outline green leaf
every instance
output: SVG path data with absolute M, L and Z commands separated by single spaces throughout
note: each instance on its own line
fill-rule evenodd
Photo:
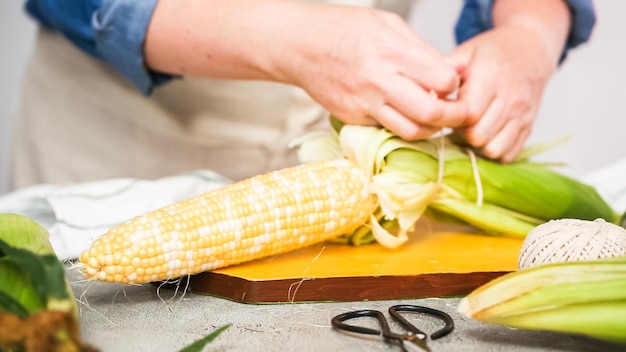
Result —
M 47 296 L 59 299 L 71 299 L 72 297 L 69 293 L 65 276 L 65 270 L 62 264 L 55 255 L 46 255 L 41 257 L 45 271 L 45 277 L 47 288 Z
M 23 215 L 8 213 L 2 213 L 0 216 L 0 239 L 4 240 L 9 245 L 16 248 L 26 249 L 37 254 L 55 254 L 53 249 L 49 241 L 49 235 L 46 229 L 31 219 Z
M 458 307 L 459 312 L 470 318 L 487 323 L 525 329 L 584 334 L 596 338 L 613 342 L 626 343 L 626 265 L 626 256 L 585 261 L 580 261 L 546 264 L 506 274 L 478 288 L 462 299 Z
M 50 309 L 59 309 L 77 313 L 77 305 L 74 299 L 73 293 L 66 278 L 63 265 L 56 256 L 48 238 L 48 231 L 30 218 L 15 214 L 0 214 L 0 274 L 3 278 L 0 282 L 0 291 L 18 302 L 30 313 Z
M 0 312 L 4 312 L 18 316 L 20 318 L 24 318 L 30 314 L 27 308 L 23 306 L 20 302 L 4 292 L 0 291 Z
M 59 273 L 54 267 L 54 262 L 46 258 L 46 256 L 40 256 L 34 253 L 24 249 L 11 247 L 5 242 L 0 239 L 0 254 L 17 265 L 28 279 L 32 288 L 39 299 L 47 304 L 49 296 L 61 298 L 67 298 L 67 294 L 64 289 L 60 292 L 53 287 L 49 287 L 49 283 L 59 280 L 64 285 L 65 279 L 63 271 L 60 278 Z M 59 261 L 54 257 L 55 262 L 60 265 Z M 12 284 L 9 281 L 7 285 Z
M 231 324 L 227 324 L 220 327 L 215 330 L 208 335 L 196 341 L 190 345 L 180 350 L 179 352 L 200 352 L 206 345 L 214 340 L 224 331 L 231 326 Z
M 38 295 L 32 286 L 28 274 L 22 270 L 19 265 L 7 258 L 0 255 L 0 276 L 2 280 L 0 283 L 0 294 L 8 297 L 17 302 L 28 312 L 33 312 L 45 309 L 46 305 Z M 1 300 L 0 305 L 0 311 L 5 311 L 12 312 L 13 303 L 7 300 Z

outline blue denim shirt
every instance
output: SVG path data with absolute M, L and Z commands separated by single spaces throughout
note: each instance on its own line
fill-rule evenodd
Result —
M 148 24 L 158 0 L 26 0 L 26 11 L 46 28 L 60 32 L 81 49 L 98 59 L 109 63 L 134 84 L 144 95 L 149 95 L 155 86 L 166 82 L 174 76 L 152 71 L 146 67 L 143 55 L 143 45 Z M 464 5 L 455 29 L 456 39 L 460 43 L 480 33 L 493 27 L 492 13 L 491 8 L 495 0 L 465 0 Z M 595 22 L 595 14 L 591 0 L 567 0 L 574 20 L 562 58 L 563 60 L 568 50 L 588 40 Z
M 492 7 L 495 0 L 465 0 L 461 15 L 455 27 L 455 32 L 457 43 L 461 43 L 466 40 L 486 30 L 493 28 Z M 588 40 L 595 24 L 595 11 L 591 0 L 566 0 L 572 16 L 572 26 L 561 58 L 562 62 L 565 58 L 568 50 Z

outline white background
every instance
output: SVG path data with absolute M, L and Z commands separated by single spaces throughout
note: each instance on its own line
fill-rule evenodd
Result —
M 626 0 L 604 0 L 595 2 L 598 22 L 590 42 L 572 52 L 548 86 L 533 134 L 530 140 L 531 144 L 551 141 L 564 136 L 572 137 L 569 142 L 545 154 L 542 159 L 567 163 L 562 172 L 573 176 L 579 176 L 626 157 L 626 115 L 623 107 L 626 102 L 623 84 L 626 80 L 626 25 L 623 17 L 626 12 Z M 32 47 L 35 27 L 22 11 L 23 2 L 16 0 L 0 1 L 0 194 L 7 191 L 7 179 L 9 128 L 17 103 L 22 73 Z M 426 40 L 444 52 L 449 52 L 453 46 L 453 26 L 460 9 L 461 0 L 420 0 L 410 23 Z

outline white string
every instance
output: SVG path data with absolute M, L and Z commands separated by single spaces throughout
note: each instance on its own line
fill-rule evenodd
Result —
M 306 281 L 311 280 L 311 278 L 306 277 L 307 272 L 309 271 L 315 262 L 319 259 L 323 252 L 326 247 L 324 246 L 314 258 L 304 271 L 303 270 L 302 279 L 295 282 L 290 285 L 288 289 L 287 296 L 289 303 L 295 303 L 296 295 L 301 285 Z
M 538 226 L 528 234 L 521 248 L 518 266 L 521 270 L 543 264 L 584 260 L 592 260 L 626 255 L 626 229 L 600 219 L 593 221 L 574 219 L 561 219 L 550 221 Z
M 445 149 L 445 134 L 444 129 L 439 131 L 439 136 L 440 146 L 438 149 L 438 174 L 436 186 L 436 190 L 435 194 L 437 194 L 443 182 L 444 171 L 445 153 L 444 155 Z M 430 90 L 429 93 L 430 97 L 435 100 L 438 100 L 439 98 L 437 94 L 434 90 Z
M 470 160 L 472 168 L 473 175 L 475 182 L 477 191 L 477 195 L 476 204 L 478 207 L 482 207 L 483 203 L 483 189 L 477 162 L 475 153 L 471 148 L 467 148 L 467 150 Z
M 436 186 L 436 188 L 438 191 L 443 182 L 444 171 L 445 155 L 445 135 L 442 130 L 439 140 L 440 142 L 440 146 L 438 149 L 438 174 Z

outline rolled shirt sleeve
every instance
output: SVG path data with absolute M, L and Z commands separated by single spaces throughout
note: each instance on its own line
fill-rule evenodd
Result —
M 146 31 L 151 17 L 158 0 L 67 0 L 63 1 L 51 0 L 29 0 L 26 4 L 26 11 L 37 20 L 46 28 L 60 32 L 81 49 L 96 58 L 110 64 L 129 80 L 145 95 L 149 95 L 155 86 L 166 82 L 173 77 L 150 70 L 146 67 L 143 52 Z
M 493 27 L 492 7 L 495 0 L 465 0 L 462 11 L 455 28 L 455 33 L 456 39 L 459 44 Z M 569 50 L 589 40 L 596 21 L 595 11 L 591 0 L 567 0 L 566 2 L 570 10 L 572 18 L 572 25 L 560 61 L 564 60 Z

